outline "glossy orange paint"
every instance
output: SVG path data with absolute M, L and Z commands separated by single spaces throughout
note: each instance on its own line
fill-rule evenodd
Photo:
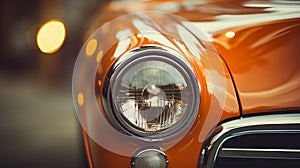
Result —
M 243 114 L 248 114 L 262 112 L 269 112 L 281 110 L 290 110 L 300 109 L 300 73 L 299 69 L 300 65 L 299 48 L 300 38 L 300 19 L 287 19 L 289 20 L 276 21 L 244 27 L 235 28 L 229 30 L 236 33 L 233 38 L 228 38 L 224 35 L 228 30 L 226 30 L 214 35 L 215 45 L 219 53 L 223 57 L 230 68 L 236 85 L 241 102 Z

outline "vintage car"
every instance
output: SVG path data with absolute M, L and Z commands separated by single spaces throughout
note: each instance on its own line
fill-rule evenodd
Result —
M 81 50 L 78 56 L 73 75 L 73 96 L 77 115 L 82 126 L 89 166 L 94 168 L 103 167 L 189 167 L 299 167 L 300 161 L 300 1 L 257 1 L 209 0 L 207 1 L 121 1 L 109 2 L 94 15 Z

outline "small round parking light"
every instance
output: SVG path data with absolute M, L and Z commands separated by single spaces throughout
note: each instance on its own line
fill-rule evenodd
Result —
M 156 149 L 149 149 L 142 151 L 137 154 L 132 160 L 132 167 L 135 168 L 147 167 L 160 168 L 166 168 L 168 165 L 168 160 L 164 152 L 161 151 Z

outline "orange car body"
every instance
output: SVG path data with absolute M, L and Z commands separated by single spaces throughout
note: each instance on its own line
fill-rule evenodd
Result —
M 134 12 L 147 11 L 161 11 L 171 13 L 185 18 L 208 35 L 212 39 L 211 43 L 204 44 L 208 47 L 207 55 L 200 61 L 194 57 L 184 56 L 192 66 L 202 87 L 200 94 L 201 98 L 198 115 L 190 130 L 181 140 L 171 147 L 165 141 L 152 143 L 141 141 L 129 142 L 98 126 L 96 116 L 84 120 L 90 129 L 94 128 L 98 135 L 104 138 L 119 150 L 128 152 L 130 156 L 121 155 L 110 151 L 102 147 L 90 137 L 88 131 L 83 130 L 86 148 L 90 167 L 130 167 L 133 155 L 141 149 L 151 146 L 155 146 L 164 151 L 168 158 L 168 167 L 199 167 L 199 159 L 206 140 L 212 135 L 219 131 L 217 126 L 227 121 L 247 116 L 300 112 L 300 59 L 298 49 L 300 42 L 300 3 L 294 6 L 288 3 L 264 1 L 260 2 L 227 0 L 227 1 L 198 2 L 182 1 L 139 1 L 111 2 L 102 7 L 95 16 L 89 34 L 106 22 L 123 15 Z M 96 77 L 99 85 L 95 84 L 96 89 L 102 96 L 102 88 L 101 81 L 105 81 L 105 76 L 110 68 L 120 56 L 115 58 L 111 56 L 115 51 L 117 46 L 115 44 L 102 58 Z M 143 39 L 135 35 L 126 51 L 147 44 L 164 45 L 159 43 Z M 221 87 L 222 91 L 210 91 L 211 87 L 218 88 L 217 84 L 208 81 L 218 81 L 218 77 L 225 81 L 225 89 Z M 209 47 L 216 48 L 218 53 L 209 51 Z M 164 20 L 156 21 L 161 25 L 168 22 Z

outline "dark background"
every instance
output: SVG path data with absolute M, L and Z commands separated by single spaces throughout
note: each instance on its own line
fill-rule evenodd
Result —
M 90 18 L 94 13 L 104 2 L 95 0 L 27 0 L 25 1 L 9 0 L 0 1 L 1 24 L 0 75 L 0 167 L 69 167 L 76 168 L 87 167 L 80 125 L 76 117 L 72 100 L 72 72 L 77 55 L 83 42 L 84 33 L 89 26 Z M 52 54 L 45 54 L 40 51 L 37 46 L 35 40 L 38 29 L 46 22 L 52 19 L 59 19 L 65 24 L 66 30 L 66 39 L 61 49 Z

